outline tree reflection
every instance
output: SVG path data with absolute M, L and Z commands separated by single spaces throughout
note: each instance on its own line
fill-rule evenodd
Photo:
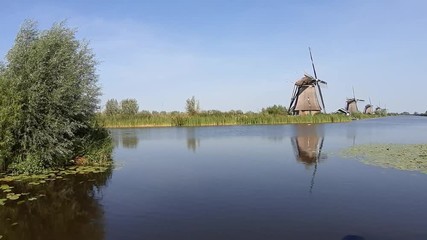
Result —
M 21 201 L 9 202 L 4 206 L 0 206 L 0 234 L 7 239 L 103 239 L 105 238 L 103 211 L 99 201 L 102 197 L 102 189 L 107 183 L 111 176 L 112 170 L 110 169 L 103 173 L 92 173 L 86 174 L 68 175 L 62 179 L 47 182 L 40 185 L 32 185 L 16 182 L 13 185 L 13 192 L 18 193 L 28 193 L 28 196 L 35 196 L 38 198 L 33 201 Z
M 122 131 L 121 130 L 122 135 L 121 136 L 122 142 L 122 146 L 125 148 L 137 148 L 138 142 L 139 140 L 135 129 L 128 129 L 130 130 Z
M 196 150 L 200 145 L 200 139 L 198 138 L 196 138 L 196 129 L 192 127 L 188 127 L 190 128 L 186 128 L 187 142 L 187 146 L 188 150 L 192 150 L 194 153 Z
M 318 163 L 322 160 L 326 159 L 327 155 L 322 152 L 323 145 L 324 141 L 324 137 L 322 125 L 312 124 L 294 124 L 294 135 L 291 140 L 296 158 L 297 161 L 302 163 L 308 168 L 314 166 L 312 177 L 310 185 L 310 191 L 311 193 L 314 186 L 315 175 L 317 171 Z

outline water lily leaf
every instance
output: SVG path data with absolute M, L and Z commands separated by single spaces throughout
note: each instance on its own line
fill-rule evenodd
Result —
M 18 198 L 22 195 L 21 194 L 9 193 L 5 196 L 10 200 L 15 200 L 20 199 Z

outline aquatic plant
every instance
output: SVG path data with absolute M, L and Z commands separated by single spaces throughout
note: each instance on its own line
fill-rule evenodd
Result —
M 376 166 L 388 168 L 393 168 L 401 170 L 416 171 L 427 174 L 427 144 L 371 144 L 369 145 L 357 145 L 344 150 L 342 153 L 344 156 L 356 158 L 360 160 L 364 163 Z
M 0 191 L 0 222 L 1 230 L 0 234 L 6 239 L 103 239 L 105 238 L 102 224 L 96 224 L 103 220 L 103 212 L 98 200 L 102 193 L 103 188 L 111 177 L 112 168 L 99 166 L 95 167 L 91 166 L 75 166 L 70 168 L 66 168 L 39 175 L 30 176 L 7 176 L 0 179 L 0 183 L 3 189 L 6 185 L 10 187 L 12 191 L 7 193 Z

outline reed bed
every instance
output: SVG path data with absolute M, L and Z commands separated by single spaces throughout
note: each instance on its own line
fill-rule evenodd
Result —
M 182 126 L 212 126 L 235 125 L 265 125 L 282 124 L 321 123 L 329 123 L 346 122 L 351 121 L 353 117 L 340 114 L 320 114 L 312 116 L 271 115 L 265 114 L 202 114 L 190 115 L 183 113 L 177 114 L 147 114 L 125 115 L 117 115 L 109 116 L 102 114 L 98 116 L 107 128 L 122 128 L 145 127 L 159 127 Z

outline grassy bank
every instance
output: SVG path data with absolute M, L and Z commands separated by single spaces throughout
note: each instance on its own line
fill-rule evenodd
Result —
M 106 127 L 110 128 L 145 127 L 159 127 L 182 126 L 212 126 L 235 125 L 252 125 L 275 124 L 317 123 L 327 123 L 346 122 L 351 121 L 354 117 L 342 115 L 343 114 L 320 114 L 312 116 L 299 116 L 279 115 L 259 114 L 255 113 L 251 114 L 230 114 L 226 113 L 222 114 L 204 114 L 190 115 L 183 113 L 177 113 L 173 114 L 147 114 L 125 115 L 110 115 L 110 116 L 103 114 L 98 115 L 99 120 L 103 122 Z M 369 118 L 376 117 L 375 115 L 361 115 L 356 118 Z

